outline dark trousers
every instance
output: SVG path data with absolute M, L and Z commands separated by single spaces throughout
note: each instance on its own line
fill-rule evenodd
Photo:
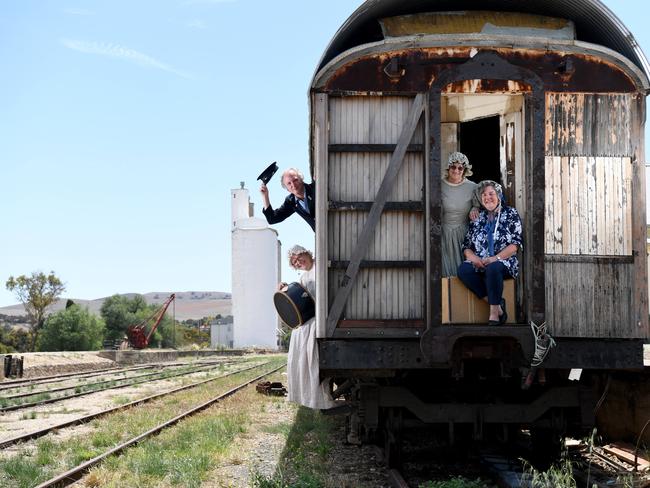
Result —
M 486 266 L 484 270 L 477 271 L 471 263 L 467 262 L 462 262 L 458 269 L 458 277 L 468 289 L 481 299 L 487 296 L 489 305 L 497 305 L 501 304 L 503 289 L 503 280 L 510 276 L 507 267 L 502 263 L 498 261 Z

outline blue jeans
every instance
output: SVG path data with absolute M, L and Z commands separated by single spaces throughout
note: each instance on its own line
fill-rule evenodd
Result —
M 458 277 L 464 285 L 478 297 L 482 299 L 487 296 L 489 305 L 500 305 L 502 299 L 504 278 L 510 277 L 508 269 L 502 262 L 497 261 L 486 266 L 484 270 L 476 270 L 472 264 L 468 262 L 463 262 L 458 268 Z

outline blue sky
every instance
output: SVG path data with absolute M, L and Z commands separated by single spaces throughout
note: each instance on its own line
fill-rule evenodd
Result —
M 0 5 L 0 57 L 4 69 L 0 82 L 0 307 L 17 301 L 3 286 L 9 276 L 52 270 L 67 284 L 66 297 L 89 299 L 129 292 L 205 290 L 230 291 L 230 190 L 244 180 L 259 213 L 261 204 L 256 175 L 273 160 L 282 168 L 295 165 L 308 173 L 308 87 L 313 71 L 332 35 L 362 1 L 329 0 L 325 3 L 290 0 L 275 2 L 256 0 L 175 0 L 103 1 L 7 0 Z M 649 8 L 640 0 L 609 0 L 604 3 L 617 14 L 649 55 L 650 33 L 645 24 Z M 276 226 L 285 250 L 295 243 L 312 244 L 313 232 L 297 217 Z M 284 196 L 277 177 L 270 183 L 271 201 L 278 205 Z M 285 281 L 297 276 L 285 266 Z

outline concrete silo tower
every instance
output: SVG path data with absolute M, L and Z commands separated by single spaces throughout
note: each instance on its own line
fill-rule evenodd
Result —
M 280 261 L 281 245 L 276 231 L 270 228 L 265 220 L 254 217 L 253 206 L 250 202 L 249 192 L 241 181 L 241 188 L 231 190 L 232 220 L 232 309 L 234 320 L 234 348 L 256 346 L 276 349 L 278 319 L 273 303 L 273 295 L 280 280 Z

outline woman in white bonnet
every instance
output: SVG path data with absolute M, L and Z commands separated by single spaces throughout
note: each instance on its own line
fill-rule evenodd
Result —
M 327 379 L 321 382 L 319 375 L 319 360 L 316 330 L 315 318 L 312 318 L 299 327 L 292 330 L 287 361 L 288 400 L 315 409 L 328 409 L 335 406 L 335 402 L 330 397 Z M 300 277 L 300 283 L 315 299 L 315 269 L 313 256 L 310 251 L 299 245 L 294 245 L 288 252 L 289 263 L 292 268 L 304 271 Z M 287 284 L 281 283 L 280 288 Z
M 448 164 L 443 176 L 441 188 L 442 206 L 442 232 L 441 241 L 442 277 L 456 276 L 458 267 L 463 262 L 462 249 L 462 244 L 466 233 L 469 220 L 475 220 L 478 216 L 479 203 L 474 193 L 477 184 L 466 178 L 473 174 L 467 156 L 460 152 L 453 152 L 448 159 Z

